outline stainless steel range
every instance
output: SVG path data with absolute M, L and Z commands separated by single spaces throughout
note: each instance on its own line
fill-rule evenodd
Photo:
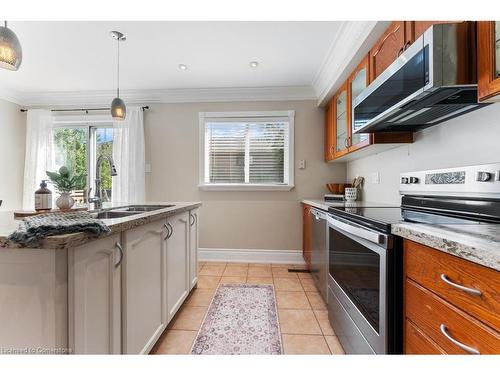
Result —
M 500 163 L 484 165 L 407 173 L 400 174 L 401 207 L 331 207 L 327 218 L 328 228 L 329 269 L 328 274 L 328 306 L 330 323 L 347 353 L 379 353 L 402 353 L 402 240 L 391 234 L 391 225 L 403 222 L 464 225 L 487 223 L 500 223 Z

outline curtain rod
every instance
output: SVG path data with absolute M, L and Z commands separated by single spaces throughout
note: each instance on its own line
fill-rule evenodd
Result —
M 53 109 L 50 111 L 55 112 L 71 112 L 82 111 L 87 113 L 90 111 L 104 111 L 104 110 L 108 111 L 111 109 L 109 108 L 89 108 L 87 109 Z M 149 109 L 149 106 L 144 106 L 140 108 L 144 111 Z M 21 112 L 26 112 L 29 110 L 27 109 L 20 109 Z

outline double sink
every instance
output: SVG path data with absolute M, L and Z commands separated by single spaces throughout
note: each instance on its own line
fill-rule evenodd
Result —
M 97 212 L 93 214 L 94 217 L 100 219 L 113 219 L 126 217 L 141 214 L 148 212 L 159 210 L 172 207 L 176 205 L 129 205 L 131 206 L 120 207 L 109 210 Z

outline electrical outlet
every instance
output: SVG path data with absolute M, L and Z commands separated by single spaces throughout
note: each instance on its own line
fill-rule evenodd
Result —
M 304 160 L 299 160 L 299 164 L 298 168 L 301 169 L 305 169 L 306 167 L 306 161 Z
M 371 183 L 374 184 L 380 184 L 380 173 L 378 172 L 372 172 L 371 177 Z

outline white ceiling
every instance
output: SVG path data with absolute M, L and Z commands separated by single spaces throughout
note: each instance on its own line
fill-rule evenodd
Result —
M 23 61 L 19 71 L 15 72 L 0 69 L 0 87 L 21 94 L 50 91 L 66 91 L 70 92 L 112 90 L 116 88 L 116 43 L 109 35 L 109 30 L 118 30 L 126 34 L 127 40 L 121 46 L 121 85 L 122 90 L 159 90 L 168 89 L 311 86 L 341 27 L 342 22 L 143 22 L 136 21 L 122 22 L 47 22 L 13 21 L 8 24 L 18 36 L 23 48 Z M 255 69 L 249 67 L 249 61 L 259 61 L 259 67 Z M 177 66 L 182 63 L 188 65 L 188 70 L 182 72 Z

